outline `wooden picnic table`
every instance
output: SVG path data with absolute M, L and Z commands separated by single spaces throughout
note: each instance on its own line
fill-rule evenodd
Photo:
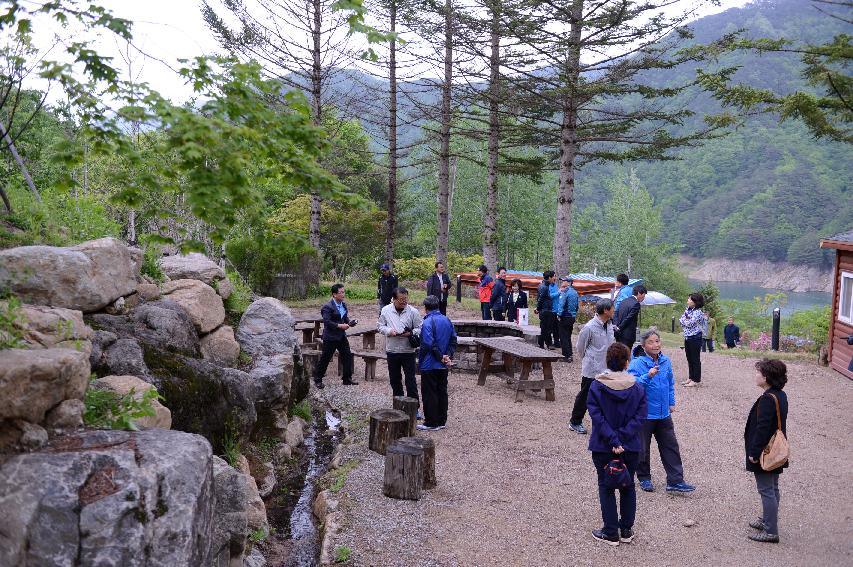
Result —
M 544 389 L 546 401 L 555 401 L 554 382 L 551 363 L 562 358 L 560 354 L 539 348 L 529 343 L 508 338 L 474 338 L 474 342 L 482 349 L 482 359 L 478 382 L 481 386 L 485 385 L 487 373 L 502 370 L 510 380 L 514 380 L 514 364 L 517 360 L 521 365 L 521 374 L 516 384 L 516 402 L 522 402 L 524 390 Z M 542 364 L 543 380 L 528 380 L 532 365 L 538 362 Z M 496 369 L 491 364 L 492 355 L 496 352 L 502 353 L 503 363 Z
M 303 344 L 315 342 L 320 336 L 320 332 L 323 321 L 322 317 L 302 317 L 294 319 L 294 321 L 296 330 L 301 330 L 303 334 Z
M 348 337 L 353 337 L 362 336 L 362 347 L 366 350 L 370 351 L 375 350 L 376 334 L 378 333 L 378 329 L 369 327 L 359 328 L 354 330 L 350 329 L 346 333 Z

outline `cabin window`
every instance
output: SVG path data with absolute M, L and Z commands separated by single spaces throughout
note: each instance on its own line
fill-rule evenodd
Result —
M 853 325 L 853 273 L 845 272 L 841 272 L 841 278 L 838 319 L 848 324 Z

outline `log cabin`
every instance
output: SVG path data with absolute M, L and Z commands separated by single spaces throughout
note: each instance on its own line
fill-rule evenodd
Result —
M 848 370 L 853 354 L 853 345 L 848 345 L 847 339 L 853 332 L 853 230 L 820 240 L 820 248 L 835 250 L 834 273 L 831 319 L 829 330 L 828 355 L 831 368 L 839 372 L 848 378 L 853 379 L 853 372 Z

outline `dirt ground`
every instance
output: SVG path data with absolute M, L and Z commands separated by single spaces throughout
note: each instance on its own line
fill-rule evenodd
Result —
M 594 470 L 587 447 L 588 437 L 567 429 L 568 415 L 580 382 L 580 362 L 556 364 L 556 402 L 545 402 L 544 393 L 529 393 L 523 403 L 514 403 L 514 394 L 501 378 L 490 377 L 484 387 L 477 386 L 474 373 L 451 373 L 448 429 L 427 434 L 435 438 L 438 487 L 425 493 L 420 501 L 399 501 L 382 496 L 383 457 L 366 450 L 367 413 L 392 404 L 385 365 L 380 361 L 376 382 L 364 383 L 362 363 L 356 362 L 357 387 L 344 387 L 335 375 L 327 376 L 324 396 L 344 413 L 354 432 L 344 458 L 359 460 L 339 494 L 345 522 L 334 543 L 352 549 L 349 566 L 511 566 L 633 564 L 656 566 L 706 565 L 833 566 L 853 564 L 853 408 L 853 382 L 830 370 L 806 363 L 789 363 L 789 401 L 788 431 L 793 453 L 791 465 L 781 477 L 780 545 L 750 542 L 748 524 L 761 509 L 753 475 L 743 470 L 743 430 L 748 411 L 760 392 L 753 384 L 753 360 L 703 353 L 703 387 L 695 388 L 676 387 L 677 406 L 674 418 L 687 480 L 699 488 L 691 495 L 666 495 L 663 470 L 653 441 L 652 475 L 658 490 L 652 494 L 639 491 L 635 542 L 614 548 L 593 540 L 589 532 L 601 525 Z M 686 361 L 682 349 L 664 349 L 673 360 L 677 381 L 686 375 Z M 375 307 L 353 306 L 363 325 L 375 317 Z M 451 310 L 451 316 L 473 316 Z M 315 310 L 298 309 L 301 315 Z

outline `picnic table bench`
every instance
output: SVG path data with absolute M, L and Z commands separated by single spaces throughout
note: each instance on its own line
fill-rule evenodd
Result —
M 356 330 L 351 329 L 346 332 L 347 337 L 355 337 L 362 336 L 362 347 L 366 350 L 375 350 L 376 336 L 378 329 L 369 327 L 361 328 L 354 329 Z
M 320 332 L 323 321 L 322 317 L 302 317 L 294 319 L 294 321 L 296 330 L 301 330 L 303 334 L 303 344 L 312 343 L 316 341 L 316 339 L 320 337 Z
M 519 378 L 516 382 L 516 402 L 523 401 L 524 390 L 531 390 L 544 389 L 546 401 L 555 401 L 554 382 L 551 363 L 562 358 L 560 354 L 543 349 L 523 341 L 515 340 L 511 338 L 475 338 L 474 342 L 482 349 L 482 361 L 478 381 L 478 385 L 484 386 L 488 372 L 503 371 L 510 380 L 514 380 L 514 365 L 517 360 L 521 365 L 521 373 Z M 533 363 L 542 363 L 543 380 L 530 380 L 529 376 Z M 496 368 L 491 364 L 492 354 L 496 352 L 502 354 L 503 364 Z

